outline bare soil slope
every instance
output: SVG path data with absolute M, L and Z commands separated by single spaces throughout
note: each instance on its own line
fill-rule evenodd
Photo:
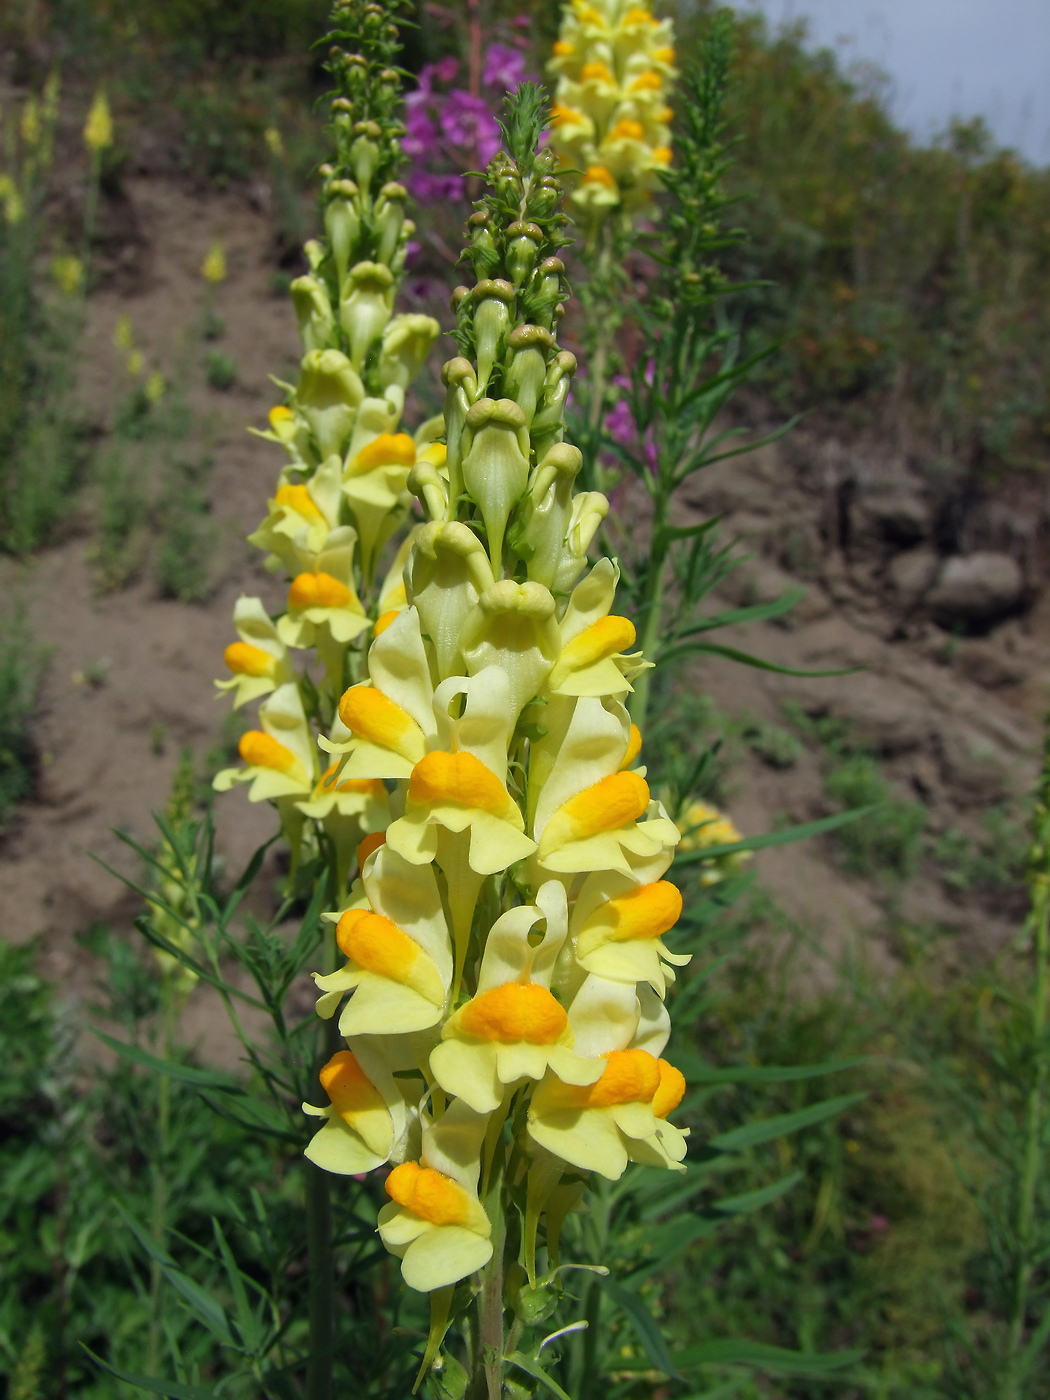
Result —
M 278 591 L 242 538 L 259 520 L 279 462 L 275 450 L 245 433 L 274 402 L 268 374 L 288 375 L 299 347 L 290 302 L 272 294 L 271 222 L 242 192 L 198 197 L 175 183 L 142 179 L 129 182 L 113 276 L 91 300 L 82 393 L 100 421 L 110 413 L 121 371 L 111 338 L 119 316 L 128 316 L 150 361 L 170 368 L 178 338 L 200 312 L 200 265 L 213 238 L 223 238 L 230 268 L 217 300 L 227 328 L 220 345 L 239 365 L 238 385 L 226 394 L 200 387 L 194 403 L 200 415 L 218 415 L 211 506 L 224 528 L 221 582 L 206 606 L 162 600 L 146 576 L 119 594 L 99 595 L 94 585 L 87 534 L 75 534 L 24 569 L 6 560 L 0 567 L 0 585 L 9 598 L 23 597 L 33 626 L 50 653 L 38 733 L 42 764 L 38 790 L 0 844 L 0 932 L 14 942 L 41 935 L 46 972 L 76 986 L 82 957 L 71 936 L 97 919 L 126 925 L 137 904 L 91 857 L 137 872 L 113 827 L 149 841 L 152 811 L 164 807 L 181 745 L 203 754 L 218 744 L 226 706 L 212 698 L 234 598 L 246 590 L 275 603 Z M 976 832 L 986 808 L 1032 785 L 1050 665 L 1046 600 L 1040 578 L 1042 503 L 998 515 L 998 537 L 973 540 L 970 596 L 951 601 L 952 576 L 936 547 L 936 522 L 919 477 L 890 456 L 799 432 L 788 443 L 721 466 L 700 484 L 682 515 L 717 512 L 755 555 L 722 588 L 727 603 L 763 600 L 801 579 L 808 596 L 783 624 L 754 625 L 729 640 L 787 666 L 861 668 L 847 677 L 800 681 L 714 660 L 698 669 L 697 680 L 721 711 L 782 723 L 783 700 L 847 721 L 881 757 L 900 789 L 926 804 L 933 833 L 955 826 Z M 762 879 L 789 913 L 835 946 L 885 927 L 885 895 L 879 880 L 844 874 L 829 843 L 764 852 L 757 862 Z M 817 757 L 812 750 L 781 771 L 744 752 L 731 779 L 730 811 L 744 832 L 758 832 L 785 818 L 804 821 L 829 810 Z M 953 896 L 929 873 L 908 882 L 899 916 L 984 937 L 1006 937 L 1010 913 Z M 224 855 L 236 867 L 272 829 L 272 815 L 235 792 L 217 802 Z M 985 636 L 960 637 L 977 625 Z

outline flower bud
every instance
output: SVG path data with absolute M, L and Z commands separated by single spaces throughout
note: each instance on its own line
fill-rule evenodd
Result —
M 560 633 L 555 616 L 556 604 L 549 590 L 535 582 L 518 583 L 504 578 L 482 593 L 463 626 L 462 650 L 468 673 L 473 675 L 490 665 L 499 665 L 508 674 L 515 721 L 524 706 L 539 692 L 561 649 Z
M 567 443 L 557 443 L 548 450 L 534 474 L 523 510 L 511 533 L 512 545 L 526 558 L 529 577 L 551 589 L 558 576 L 573 509 L 573 483 L 582 466 L 582 455 L 579 449 Z
M 372 344 L 380 337 L 391 316 L 394 291 L 394 277 L 389 267 L 381 263 L 361 262 L 350 269 L 347 280 L 349 287 L 348 295 L 341 301 L 339 314 L 340 322 L 350 342 L 351 358 L 355 368 L 360 369 Z
M 494 366 L 502 353 L 504 337 L 511 323 L 511 306 L 515 299 L 514 287 L 503 279 L 486 279 L 479 282 L 474 289 L 471 301 L 476 345 L 479 391 L 484 393 Z
M 544 386 L 547 370 L 547 355 L 556 345 L 553 335 L 543 327 L 532 325 L 519 325 L 508 335 L 507 344 L 510 357 L 504 380 L 504 389 L 507 395 L 515 400 L 524 413 L 527 425 L 532 423 L 540 392 Z
M 541 458 L 552 443 L 558 440 L 562 431 L 564 407 L 577 366 L 576 357 L 567 351 L 559 351 L 549 366 L 540 405 L 531 425 L 533 449 L 537 459 Z
M 362 134 L 356 137 L 350 148 L 349 163 L 358 185 L 366 190 L 369 188 L 377 166 L 380 154 L 380 148 L 376 140 Z M 337 118 L 337 125 L 346 118 Z M 369 122 L 370 126 L 376 125 Z
M 303 245 L 303 252 L 307 259 L 311 272 L 316 274 L 327 256 L 327 250 L 324 244 L 318 240 L 312 238 Z
M 304 344 L 309 351 L 323 350 L 332 340 L 334 333 L 334 316 L 328 293 L 323 283 L 315 276 L 309 275 L 297 278 L 292 282 L 290 290 L 298 321 L 300 335 Z
M 471 407 L 467 415 L 462 466 L 464 486 L 479 507 L 485 524 L 490 559 L 494 573 L 501 576 L 504 534 L 511 510 L 525 490 L 528 478 L 530 445 L 525 417 L 520 407 L 511 399 L 494 400 L 482 397 Z
M 405 205 L 407 198 L 407 192 L 404 186 L 396 182 L 389 182 L 382 187 L 374 208 L 374 221 L 379 238 L 376 256 L 378 261 L 390 265 L 403 232 Z
M 542 230 L 535 223 L 516 221 L 506 229 L 509 240 L 507 251 L 507 263 L 515 287 L 520 289 L 531 274 L 536 264 L 538 248 L 544 237 Z
M 432 523 L 420 528 L 406 573 L 408 600 L 418 609 L 423 630 L 433 644 L 439 679 L 463 673 L 461 638 L 463 624 L 479 598 L 494 582 L 484 545 L 464 523 Z
M 344 197 L 334 197 L 328 204 L 324 212 L 325 228 L 336 267 L 337 285 L 342 293 L 352 251 L 360 232 L 361 223 L 359 210 L 351 199 Z
M 466 416 L 471 406 L 478 397 L 478 385 L 474 369 L 469 360 L 463 357 L 456 357 L 443 366 L 442 379 L 447 387 L 444 412 L 448 453 L 447 460 L 449 476 L 449 500 L 457 501 L 463 490 L 461 465 L 462 455 L 462 437 L 466 423 Z
M 382 387 L 394 384 L 405 391 L 422 366 L 440 332 L 439 324 L 431 317 L 415 313 L 393 316 L 383 331 L 378 373 Z
M 552 584 L 552 589 L 562 592 L 568 589 L 586 563 L 587 552 L 601 521 L 608 515 L 609 503 L 604 494 L 597 492 L 585 492 L 575 497 L 564 549 L 558 571 Z
M 349 359 L 340 350 L 312 350 L 303 358 L 296 398 L 298 407 L 307 421 L 316 440 L 322 461 L 335 452 L 342 456 L 345 441 L 353 426 L 357 410 L 364 397 L 363 386 Z

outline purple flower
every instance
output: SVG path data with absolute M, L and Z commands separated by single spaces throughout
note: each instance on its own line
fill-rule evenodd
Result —
M 463 198 L 463 178 L 458 175 L 440 175 L 418 170 L 409 173 L 408 183 L 411 194 L 421 203 L 453 202 Z
M 521 52 L 504 44 L 494 43 L 487 47 L 484 58 L 483 81 L 487 86 L 495 86 L 505 91 L 512 91 L 517 89 L 524 77 L 525 59 Z
M 497 123 L 486 102 L 461 89 L 455 89 L 448 93 L 442 114 L 442 133 L 447 141 L 477 154 L 475 158 L 484 163 L 488 161 L 498 148 L 499 138 Z

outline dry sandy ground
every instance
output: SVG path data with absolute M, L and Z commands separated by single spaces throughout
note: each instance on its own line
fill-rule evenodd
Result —
M 227 329 L 220 346 L 238 362 L 239 385 L 225 395 L 201 387 L 195 407 L 218 422 L 211 496 L 215 516 L 227 526 L 221 585 L 205 607 L 161 600 L 146 578 L 116 594 L 97 594 L 83 536 L 44 552 L 25 570 L 5 561 L 0 576 L 5 595 L 24 598 L 29 617 L 50 654 L 39 728 L 43 764 L 39 790 L 0 845 L 0 931 L 14 943 L 40 937 L 42 968 L 66 987 L 83 983 L 84 956 L 71 936 L 99 919 L 126 927 L 138 904 L 93 858 L 139 873 L 113 829 L 150 840 L 151 812 L 164 806 L 181 746 L 202 754 L 216 745 L 226 707 L 213 697 L 233 601 L 244 590 L 274 599 L 274 585 L 241 539 L 260 517 L 277 468 L 277 450 L 245 433 L 246 424 L 260 424 L 273 400 L 268 374 L 288 375 L 299 347 L 290 302 L 272 294 L 271 222 L 240 193 L 196 197 L 174 184 L 140 179 L 127 189 L 138 234 L 123 274 L 91 298 L 83 392 L 92 411 L 104 419 L 122 372 L 111 340 L 118 317 L 128 315 L 150 362 L 170 369 L 179 337 L 199 313 L 202 290 L 199 268 L 212 239 L 223 238 L 230 270 L 217 298 Z M 745 537 L 757 557 L 737 575 L 729 596 L 770 597 L 789 579 L 780 548 L 789 524 L 818 540 L 805 571 L 808 597 L 788 626 L 755 625 L 734 641 L 786 665 L 865 668 L 835 681 L 796 681 L 713 660 L 696 674 L 721 710 L 777 721 L 785 696 L 845 718 L 868 736 L 903 789 L 927 803 L 934 831 L 956 822 L 974 830 L 987 806 L 1030 787 L 1050 666 L 1045 605 L 948 655 L 944 633 L 929 625 L 902 629 L 866 572 L 820 540 L 825 446 L 802 441 L 789 452 L 771 449 L 715 470 L 689 508 L 725 511 L 728 531 Z M 874 935 L 886 920 L 877 883 L 843 875 L 826 847 L 816 843 L 765 852 L 756 861 L 762 879 L 787 911 L 834 948 Z M 783 773 L 745 755 L 734 775 L 730 812 L 745 832 L 762 832 L 782 817 L 805 821 L 826 812 L 817 759 L 811 754 Z M 919 877 L 906 890 L 902 917 L 971 932 L 980 927 L 1004 938 L 1010 925 L 990 911 L 949 899 L 934 879 Z M 221 849 L 231 868 L 272 831 L 272 815 L 235 792 L 217 802 Z M 106 675 L 97 688 L 83 681 L 84 672 Z

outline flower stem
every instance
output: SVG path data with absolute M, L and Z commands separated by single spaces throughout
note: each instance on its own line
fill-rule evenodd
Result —
M 306 1229 L 309 1282 L 308 1302 L 309 1346 L 305 1400 L 332 1400 L 335 1341 L 335 1264 L 329 1174 L 304 1159 Z M 338 1042 L 337 1022 L 333 1019 L 322 1023 L 320 1030 L 320 1047 L 322 1063 L 329 1059 Z M 324 971 L 329 974 L 336 966 L 335 925 L 327 925 L 324 942 Z
M 668 502 L 662 489 L 658 486 L 654 502 L 654 510 L 650 536 L 650 551 L 646 568 L 644 586 L 638 612 L 638 619 L 641 625 L 641 649 L 647 660 L 654 660 L 661 635 L 665 582 L 666 546 L 663 541 L 667 520 Z M 629 699 L 629 709 L 632 720 L 644 734 L 647 710 L 649 701 L 651 671 L 645 670 L 633 682 L 634 689 Z
M 471 1392 L 472 1400 L 502 1400 L 504 1360 L 504 1272 L 505 1222 L 502 1197 L 504 1176 L 502 1162 L 498 1162 L 490 1177 L 485 1208 L 492 1226 L 492 1257 L 482 1272 L 482 1284 L 478 1302 L 478 1344 L 473 1385 Z

